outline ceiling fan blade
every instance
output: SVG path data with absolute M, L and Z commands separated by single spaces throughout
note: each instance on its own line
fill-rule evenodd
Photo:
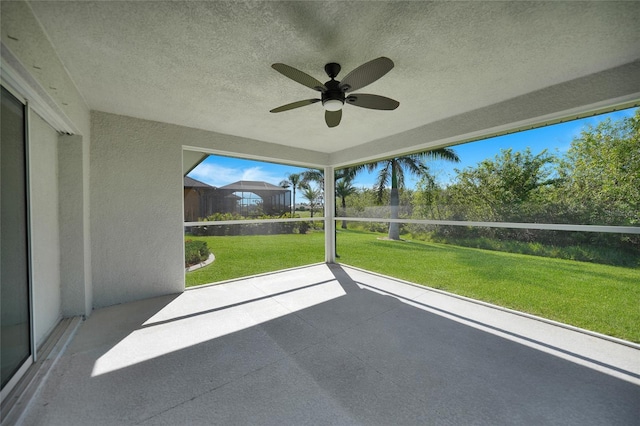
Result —
M 338 126 L 341 120 L 342 112 L 342 110 L 338 110 L 336 111 L 325 111 L 325 119 L 326 123 L 330 128 Z
M 276 70 L 285 76 L 297 82 L 314 90 L 318 91 L 323 92 L 327 90 L 323 83 L 309 75 L 297 69 L 282 63 L 276 63 L 271 66 Z
M 339 87 L 345 92 L 357 90 L 370 84 L 382 77 L 394 67 L 394 63 L 391 59 L 384 57 L 380 57 L 362 65 L 353 70 L 342 79 Z
M 286 111 L 297 108 L 309 105 L 321 101 L 320 99 L 306 99 L 308 100 L 304 100 L 295 102 L 278 107 L 271 110 L 269 111 L 272 113 L 276 113 Z
M 347 96 L 345 100 L 350 104 L 360 107 L 365 108 L 381 110 L 394 110 L 399 106 L 399 102 L 393 99 L 382 96 L 370 94 L 354 94 Z

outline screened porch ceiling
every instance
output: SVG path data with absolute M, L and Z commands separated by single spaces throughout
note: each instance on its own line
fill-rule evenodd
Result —
M 91 109 L 169 123 L 277 144 L 272 157 L 292 147 L 324 153 L 328 165 L 344 165 L 466 140 L 584 114 L 615 105 L 628 105 L 640 98 L 640 2 L 351 2 L 126 2 L 82 1 L 78 2 L 33 2 L 29 3 L 64 64 Z M 383 95 L 401 102 L 396 111 L 377 111 L 345 105 L 341 125 L 329 129 L 324 122 L 324 112 L 320 103 L 277 114 L 269 113 L 272 108 L 295 101 L 317 97 L 317 92 L 288 79 L 271 68 L 272 63 L 282 62 L 324 81 L 328 80 L 322 66 L 331 61 L 343 65 L 338 80 L 355 67 L 380 56 L 390 57 L 396 65 L 390 73 L 358 92 Z

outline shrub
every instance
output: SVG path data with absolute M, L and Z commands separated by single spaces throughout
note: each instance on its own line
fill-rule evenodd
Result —
M 297 227 L 298 229 L 298 233 L 301 234 L 306 234 L 308 231 L 310 227 L 310 223 L 308 222 L 296 222 Z
M 210 255 L 210 251 L 205 241 L 191 240 L 185 240 L 185 265 L 186 267 L 194 265 L 202 262 L 206 260 Z
M 265 235 L 288 234 L 298 233 L 302 234 L 306 233 L 311 229 L 322 229 L 323 225 L 319 225 L 314 222 L 275 222 L 273 223 L 247 224 L 238 225 L 196 226 L 187 228 L 187 232 L 194 236 L 227 236 L 250 235 Z M 214 213 L 203 220 L 212 221 L 218 221 L 260 219 L 264 220 L 273 219 L 285 219 L 299 217 L 299 215 L 291 215 L 291 213 L 286 212 L 280 215 L 261 215 L 257 217 L 247 217 L 234 213 Z

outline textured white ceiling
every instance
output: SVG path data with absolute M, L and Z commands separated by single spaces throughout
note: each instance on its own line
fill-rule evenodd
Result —
M 67 2 L 54 1 L 29 3 L 91 109 L 182 125 L 329 153 L 344 151 L 372 141 L 450 119 L 556 85 L 626 64 L 640 59 L 640 3 L 636 2 L 351 2 L 188 2 L 96 1 Z M 328 129 L 320 103 L 278 114 L 269 113 L 270 109 L 294 101 L 316 97 L 317 93 L 279 74 L 269 66 L 280 61 L 326 82 L 323 66 L 328 62 L 340 62 L 343 70 L 338 80 L 360 64 L 385 55 L 395 61 L 395 68 L 383 78 L 357 92 L 378 94 L 399 100 L 400 106 L 396 111 L 374 111 L 346 105 L 340 127 Z M 545 96 L 536 96 L 538 111 L 544 111 Z

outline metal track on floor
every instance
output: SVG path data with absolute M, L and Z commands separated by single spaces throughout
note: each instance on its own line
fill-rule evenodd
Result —
M 42 345 L 37 352 L 37 361 L 31 365 L 25 374 L 0 406 L 0 426 L 6 426 L 19 424 L 20 420 L 27 409 L 31 401 L 47 378 L 49 373 L 72 339 L 83 320 L 81 316 L 62 319 Z

